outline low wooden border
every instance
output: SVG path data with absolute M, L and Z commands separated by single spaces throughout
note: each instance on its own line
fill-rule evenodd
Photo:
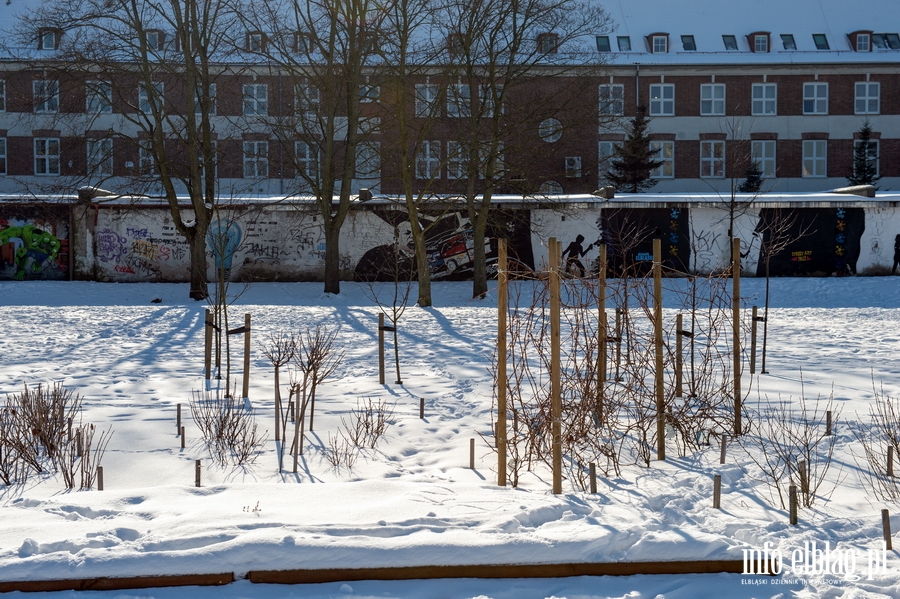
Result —
M 499 579 L 506 578 L 555 578 L 579 576 L 622 576 L 642 574 L 668 574 L 743 573 L 744 565 L 743 560 L 702 560 L 698 561 L 670 561 L 646 562 L 547 564 L 433 566 L 374 568 L 297 569 L 287 570 L 250 571 L 246 577 L 253 583 L 300 584 L 364 580 L 397 580 L 459 578 Z
M 230 572 L 219 574 L 172 575 L 162 576 L 120 577 L 102 577 L 87 579 L 29 581 L 0 582 L 0 592 L 44 592 L 74 590 L 78 591 L 97 590 L 101 591 L 167 587 L 190 586 L 219 586 L 232 583 L 235 579 L 234 574 Z

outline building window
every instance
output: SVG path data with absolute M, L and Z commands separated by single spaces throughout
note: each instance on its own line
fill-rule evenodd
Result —
M 696 51 L 696 45 L 695 40 L 693 35 L 682 35 L 681 38 L 684 51 Z
M 92 178 L 100 178 L 112 176 L 113 172 L 113 146 L 112 139 L 87 139 L 87 175 Z
M 293 51 L 299 54 L 305 54 L 309 52 L 311 47 L 311 43 L 310 34 L 302 32 L 297 32 L 293 34 Z
M 674 141 L 650 141 L 649 146 L 651 152 L 657 152 L 651 157 L 655 161 L 660 161 L 663 163 L 650 171 L 650 178 L 674 178 Z
M 725 141 L 701 141 L 700 156 L 700 174 L 701 178 L 721 178 L 725 176 Z
M 381 159 L 380 146 L 380 142 L 370 141 L 356 145 L 355 175 L 357 179 L 378 179 L 380 176 Z
M 601 36 L 597 35 L 595 39 L 596 39 L 596 47 L 599 52 L 610 52 L 611 48 L 609 36 Z
M 668 36 L 662 35 L 656 35 L 652 37 L 652 53 L 668 53 Z
M 60 174 L 60 142 L 59 138 L 34 138 L 34 153 L 35 165 L 34 169 L 35 175 L 47 176 Z
M 216 83 L 210 83 L 208 86 L 209 93 L 208 100 L 208 116 L 215 116 L 217 113 L 216 101 L 217 91 L 217 87 Z M 203 86 L 199 86 L 195 92 L 195 115 L 202 116 L 204 108 Z
M 878 140 L 870 139 L 867 144 L 866 151 L 866 161 L 870 169 L 874 169 L 875 176 L 879 176 L 879 144 Z M 859 148 L 863 144 L 863 140 L 854 140 L 854 158 Z M 854 173 L 856 165 L 854 159 Z
M 0 175 L 7 175 L 7 159 L 6 142 L 6 138 L 0 138 Z
M 775 160 L 776 154 L 776 140 L 755 140 L 751 142 L 751 161 L 757 165 L 762 174 L 762 178 L 774 178 L 776 175 L 776 164 Z
M 701 97 L 700 114 L 704 116 L 725 115 L 725 84 L 701 84 Z
M 467 146 L 459 142 L 449 141 L 447 144 L 447 178 L 453 180 L 468 179 L 468 169 L 469 159 Z
M 562 136 L 563 130 L 561 122 L 557 119 L 553 118 L 549 118 L 540 123 L 538 132 L 542 140 L 548 143 L 554 143 L 560 140 Z
M 0 112 L 4 112 L 6 109 L 6 91 L 5 80 L 0 79 Z
M 268 177 L 268 141 L 243 141 L 243 177 L 249 179 L 262 179 Z
M 621 142 L 611 141 L 600 141 L 598 144 L 598 171 L 601 175 L 601 179 L 605 174 L 606 172 L 612 168 L 612 160 L 621 146 Z
M 620 52 L 628 52 L 632 49 L 630 40 L 630 36 L 617 36 L 617 44 Z
M 34 111 L 37 113 L 54 113 L 58 112 L 59 106 L 59 86 L 58 81 L 44 80 L 33 81 Z
M 139 86 L 138 101 L 138 108 L 140 113 L 145 114 L 151 114 L 154 107 L 158 107 L 162 113 L 162 102 L 164 91 L 164 82 L 156 81 L 151 83 L 152 89 L 144 85 Z
M 732 35 L 722 35 L 723 41 L 726 50 L 731 51 L 738 51 L 736 36 Z
M 54 50 L 58 48 L 60 36 L 60 31 L 56 29 L 40 29 L 38 33 L 38 50 Z
M 415 116 L 420 118 L 435 116 L 437 104 L 438 86 L 435 84 L 417 84 L 415 87 Z
M 861 33 L 856 35 L 856 52 L 867 52 L 871 51 L 871 39 L 870 34 L 866 33 Z
M 447 117 L 471 117 L 471 89 L 469 85 L 461 84 L 450 84 L 447 88 Z
M 753 39 L 754 45 L 754 52 L 759 53 L 768 53 L 769 49 L 769 36 L 764 34 L 756 34 Z
M 441 146 L 439 141 L 426 141 L 421 141 L 416 155 L 415 170 L 417 179 L 429 180 L 434 179 L 439 177 L 441 160 L 440 155 Z
M 654 84 L 650 86 L 650 116 L 674 116 L 674 84 Z
M 163 33 L 158 30 L 149 30 L 145 32 L 146 46 L 148 50 L 153 51 L 161 50 L 163 46 Z
M 112 112 L 112 88 L 110 82 L 93 80 L 95 81 L 86 81 L 86 112 L 89 114 L 107 114 Z
M 829 50 L 830 48 L 825 34 L 813 34 L 813 40 L 817 50 Z
M 828 83 L 805 83 L 803 89 L 803 114 L 810 115 L 823 115 L 828 114 Z
M 752 84 L 752 115 L 757 116 L 773 116 L 777 114 L 777 85 L 773 83 Z
M 265 50 L 265 35 L 261 32 L 251 32 L 247 34 L 246 45 L 247 50 L 251 52 L 261 52 Z
M 246 116 L 266 116 L 268 113 L 267 84 L 243 84 L 243 114 Z
M 143 175 L 151 175 L 155 174 L 156 158 L 153 150 L 152 143 L 148 140 L 144 140 L 139 143 L 138 150 L 139 151 L 138 160 L 139 172 Z
M 900 49 L 900 34 L 894 33 L 878 33 L 873 35 L 872 39 L 874 47 L 878 49 L 889 49 L 896 50 Z
M 296 176 L 311 180 L 315 180 L 318 172 L 318 153 L 317 148 L 306 142 L 298 140 L 295 144 L 295 160 Z
M 599 114 L 602 116 L 620 116 L 624 114 L 624 85 L 618 84 L 603 84 L 599 86 Z
M 784 50 L 789 51 L 796 51 L 796 45 L 793 34 L 782 34 L 780 35 L 783 44 Z
M 541 54 L 554 54 L 558 52 L 558 35 L 555 33 L 545 33 L 538 35 L 537 39 L 539 50 Z
M 806 178 L 827 177 L 827 140 L 804 140 L 802 147 L 802 177 Z
M 309 84 L 299 84 L 295 86 L 295 110 L 297 114 L 302 115 L 306 118 L 315 118 L 318 113 L 320 104 L 320 92 L 317 86 Z
M 857 82 L 855 85 L 855 114 L 879 114 L 880 110 L 880 83 L 876 82 Z
M 503 85 L 497 85 L 483 84 L 479 86 L 480 100 L 480 115 L 489 118 L 504 114 L 504 107 L 503 103 L 500 99 L 503 93 Z M 496 108 L 499 103 L 499 112 Z
M 360 102 L 365 103 L 377 102 L 380 97 L 380 86 L 366 83 L 367 84 L 361 84 L 359 90 Z

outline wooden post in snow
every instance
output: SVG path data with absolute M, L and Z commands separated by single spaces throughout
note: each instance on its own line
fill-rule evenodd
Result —
M 892 550 L 892 535 L 891 530 L 889 510 L 887 509 L 882 509 L 883 537 L 884 537 L 885 547 L 886 550 Z
M 508 263 L 506 239 L 500 238 L 498 242 L 498 338 L 497 345 L 498 367 L 497 371 L 498 383 L 498 419 L 496 429 L 496 445 L 498 452 L 498 486 L 506 486 L 507 482 L 507 357 L 507 309 Z
M 734 408 L 734 435 L 739 437 L 742 433 L 742 418 L 741 375 L 740 338 L 740 274 L 741 268 L 740 239 L 734 237 L 732 251 L 733 308 L 733 356 Z
M 385 385 L 385 350 L 384 327 L 384 314 L 379 312 L 378 319 L 378 345 L 379 367 L 379 385 Z
M 549 279 L 550 286 L 551 352 L 550 374 L 551 382 L 552 455 L 552 462 L 553 494 L 562 494 L 561 401 L 561 372 L 560 289 L 560 244 L 553 236 L 549 241 L 550 266 Z
M 675 397 L 683 397 L 683 316 L 679 313 L 676 317 L 676 340 L 675 363 Z
M 663 352 L 662 325 L 662 292 L 661 279 L 662 275 L 661 254 L 661 242 L 658 238 L 653 240 L 653 269 L 654 291 L 654 335 L 655 357 L 655 390 L 657 418 L 657 460 L 665 460 L 665 423 Z
M 207 308 L 205 311 L 205 344 L 204 365 L 204 369 L 207 391 L 209 388 L 209 382 L 211 378 L 211 360 L 213 331 L 213 323 L 211 311 Z
M 201 484 L 201 460 L 197 459 L 195 462 L 195 486 L 200 488 Z
M 605 385 L 607 369 L 607 346 L 608 338 L 606 308 L 607 244 L 601 244 L 599 250 L 598 293 L 598 331 L 599 329 L 597 376 L 598 381 L 597 402 L 597 413 L 598 423 L 602 421 L 605 408 Z
M 250 363 L 251 345 L 251 314 L 245 314 L 244 335 L 244 361 L 243 384 L 243 393 L 242 397 L 246 402 L 249 398 Z

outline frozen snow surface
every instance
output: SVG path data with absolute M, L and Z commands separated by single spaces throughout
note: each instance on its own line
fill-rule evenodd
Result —
M 0 391 L 5 395 L 39 383 L 62 382 L 84 398 L 84 421 L 114 432 L 103 460 L 105 490 L 67 491 L 57 474 L 33 475 L 26 484 L 0 490 L 0 581 L 233 572 L 239 579 L 251 570 L 716 559 L 742 559 L 744 549 L 770 547 L 783 553 L 785 572 L 774 577 L 727 574 L 572 578 L 533 580 L 352 581 L 303 586 L 255 585 L 244 579 L 227 586 L 96 592 L 29 593 L 27 597 L 202 598 L 324 597 L 483 598 L 900 597 L 900 553 L 881 550 L 883 508 L 900 515 L 899 506 L 877 500 L 862 469 L 851 423 L 868 419 L 874 386 L 888 395 L 900 396 L 900 278 L 773 279 L 766 374 L 751 377 L 749 403 L 804 395 L 811 406 L 832 396 L 842 415 L 836 420 L 834 464 L 813 508 L 801 508 L 799 525 L 790 527 L 786 511 L 772 506 L 770 492 L 736 443 L 721 466 L 717 446 L 681 457 L 672 444 L 667 461 L 624 468 L 619 476 L 599 477 L 597 494 L 582 493 L 565 480 L 563 495 L 552 495 L 550 471 L 538 468 L 524 476 L 517 488 L 496 486 L 496 455 L 491 447 L 492 379 L 489 370 L 496 341 L 496 296 L 493 285 L 486 300 L 470 300 L 471 283 L 435 284 L 435 308 L 409 307 L 399 322 L 402 387 L 388 364 L 388 385 L 377 384 L 377 308 L 364 287 L 345 282 L 339 295 L 322 294 L 322 284 L 255 284 L 244 289 L 229 308 L 232 328 L 252 313 L 250 397 L 258 426 L 269 438 L 256 462 L 242 467 L 219 467 L 210 460 L 188 408 L 193 390 L 203 390 L 204 303 L 190 302 L 186 285 L 29 282 L 1 283 Z M 273 412 L 273 368 L 258 348 L 268 335 L 322 324 L 338 329 L 337 342 L 345 354 L 337 377 L 317 392 L 314 431 L 308 431 L 298 474 L 278 471 Z M 363 450 L 352 469 L 334 469 L 322 453 L 359 400 L 387 401 L 393 408 L 392 424 L 377 448 Z M 813 546 L 859 561 L 848 571 L 800 573 L 791 569 L 791 554 Z M 763 305 L 764 280 L 743 279 L 741 289 L 744 306 Z M 175 432 L 176 405 L 181 403 L 186 427 L 186 449 Z M 722 510 L 712 509 L 713 475 L 722 475 Z M 240 389 L 242 343 L 235 338 L 233 373 Z M 194 487 L 194 464 L 202 459 L 202 487 Z M 476 468 L 469 469 L 469 443 L 476 438 Z M 672 319 L 678 307 L 667 295 L 665 316 Z M 882 569 L 868 570 L 872 555 L 887 561 Z M 419 398 L 425 398 L 425 419 L 419 419 Z

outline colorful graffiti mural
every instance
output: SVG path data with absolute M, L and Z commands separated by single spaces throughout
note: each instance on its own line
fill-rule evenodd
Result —
M 69 247 L 67 218 L 59 218 L 25 215 L 17 215 L 0 218 L 0 280 L 19 280 L 40 279 L 63 280 L 68 278 L 68 265 Z

